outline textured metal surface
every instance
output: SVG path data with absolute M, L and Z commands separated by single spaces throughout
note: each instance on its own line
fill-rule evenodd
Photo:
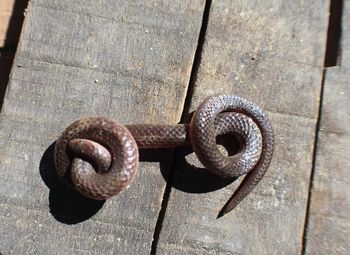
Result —
M 248 173 L 241 185 L 223 209 L 222 214 L 230 211 L 251 191 L 262 178 L 270 163 L 273 151 L 273 135 L 272 128 L 264 112 L 254 103 L 236 96 L 226 95 L 220 95 L 209 98 L 203 102 L 195 113 L 189 126 L 184 124 L 172 125 L 148 125 L 144 124 L 123 126 L 115 121 L 106 118 L 96 117 L 85 118 L 72 123 L 64 132 L 57 142 L 55 148 L 55 164 L 59 174 L 62 178 L 66 178 L 71 166 L 71 179 L 79 192 L 88 197 L 95 199 L 105 199 L 115 195 L 129 185 L 137 171 L 138 159 L 138 148 L 160 148 L 180 146 L 191 143 L 194 151 L 204 166 L 212 173 L 225 178 L 236 177 Z M 240 148 L 237 154 L 231 156 L 222 154 L 218 148 L 216 141 L 217 135 L 232 134 L 240 141 Z

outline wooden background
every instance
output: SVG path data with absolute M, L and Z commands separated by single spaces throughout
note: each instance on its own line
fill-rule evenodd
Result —
M 24 18 L 24 10 L 27 5 L 28 0 L 1 0 L 0 3 L 0 111 L 8 80 L 9 82 L 9 74 L 12 66 L 13 60 L 15 54 L 17 42 L 18 42 L 21 30 L 21 26 Z
M 31 0 L 28 5 L 24 22 L 0 116 L 0 254 L 348 254 L 350 250 L 348 235 L 350 231 L 350 180 L 348 176 L 350 137 L 349 121 L 350 79 L 350 1 L 230 1 L 179 0 L 167 1 L 105 1 Z M 75 119 L 93 115 L 112 117 L 123 123 L 149 123 L 170 124 L 186 121 L 203 99 L 216 93 L 232 93 L 255 101 L 268 112 L 275 130 L 276 146 L 272 165 L 263 181 L 234 211 L 217 220 L 218 212 L 236 188 L 240 180 L 228 183 L 203 172 L 193 152 L 181 150 L 142 151 L 138 175 L 129 189 L 118 196 L 105 202 L 96 202 L 83 197 L 58 182 L 52 163 L 53 144 L 64 128 Z

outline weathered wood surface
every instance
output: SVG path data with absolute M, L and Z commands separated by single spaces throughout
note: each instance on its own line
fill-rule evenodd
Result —
M 310 175 L 312 166 L 315 129 L 318 112 L 328 20 L 329 1 L 238 1 L 212 1 L 203 51 L 190 109 L 194 110 L 204 98 L 209 95 L 223 92 L 236 94 L 255 101 L 268 111 L 275 129 L 276 146 L 272 165 L 262 182 L 233 212 L 219 219 L 216 219 L 220 209 L 237 187 L 237 181 L 227 186 L 215 178 L 206 176 L 191 166 L 197 164 L 189 155 L 186 162 L 179 156 L 176 168 L 176 173 L 158 244 L 159 254 L 301 254 Z
M 24 16 L 23 12 L 28 0 L 1 0 L 0 3 L 0 111 L 8 80 L 10 71 L 15 53 L 16 47 L 19 37 L 21 29 Z
M 4 0 L 0 1 L 0 48 L 4 46 L 5 46 L 5 42 L 11 40 L 11 35 L 9 39 L 8 36 L 8 30 L 13 13 L 15 2 L 15 0 Z
M 107 0 L 103 2 L 89 1 L 33 0 L 29 6 L 0 121 L 0 254 L 150 254 L 150 250 L 171 160 L 169 152 L 143 154 L 139 174 L 130 189 L 105 203 L 98 203 L 85 199 L 60 184 L 53 173 L 52 156 L 52 144 L 62 130 L 74 119 L 88 115 L 104 115 L 126 122 L 177 123 L 182 113 L 204 8 L 204 1 L 136 1 L 128 2 Z M 344 1 L 341 65 L 325 71 L 323 109 L 317 151 L 310 215 L 306 212 L 320 94 L 328 18 L 329 1 L 308 2 L 230 1 L 212 1 L 203 51 L 190 102 L 190 111 L 194 110 L 206 96 L 219 93 L 232 93 L 254 100 L 268 111 L 275 128 L 276 150 L 271 168 L 262 182 L 233 212 L 216 220 L 220 209 L 238 185 L 238 181 L 226 182 L 205 173 L 193 166 L 201 167 L 193 154 L 177 152 L 175 164 L 171 166 L 175 172 L 169 199 L 166 193 L 163 205 L 167 205 L 161 230 L 152 251 L 158 254 L 299 254 L 302 250 L 305 217 L 309 217 L 305 252 L 309 254 L 346 254 L 350 249 L 348 240 L 350 208 L 349 179 L 345 170 L 349 168 L 349 122 L 348 118 L 350 53 L 349 0 Z
M 0 118 L 0 166 L 1 170 L 0 187 L 0 249 L 2 254 L 150 254 L 152 239 L 162 199 L 165 182 L 159 171 L 159 161 L 166 169 L 169 159 L 169 153 L 159 154 L 158 158 L 146 157 L 140 165 L 136 179 L 128 190 L 103 204 L 90 201 L 65 188 L 58 183 L 53 173 L 52 156 L 52 144 L 67 125 L 75 119 L 89 115 L 101 115 L 115 118 L 122 122 L 176 123 L 180 120 L 202 20 L 204 1 L 102 1 L 32 0 L 29 5 Z
M 340 59 L 339 66 L 329 68 L 325 71 L 324 92 L 320 126 L 318 137 L 316 161 L 313 184 L 311 206 L 307 231 L 306 254 L 349 254 L 350 250 L 349 234 L 350 232 L 350 179 L 349 175 L 350 161 L 350 110 L 349 106 L 350 100 L 350 0 L 344 2 L 342 29 L 342 38 Z

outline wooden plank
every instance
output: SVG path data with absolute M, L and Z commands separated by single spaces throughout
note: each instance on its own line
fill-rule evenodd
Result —
M 311 206 L 309 218 L 309 223 L 307 231 L 306 254 L 349 254 L 350 248 L 349 238 L 350 228 L 349 217 L 350 219 L 350 180 L 348 172 L 350 165 L 350 125 L 349 114 L 350 90 L 349 86 L 350 72 L 350 0 L 344 1 L 342 28 L 342 35 L 340 60 L 340 65 L 325 70 L 324 93 L 320 126 L 318 137 L 316 161 L 313 183 Z
M 1 170 L 0 185 L 0 248 L 2 254 L 149 254 L 165 185 L 165 181 L 159 171 L 159 163 L 166 166 L 169 159 L 169 153 L 159 154 L 157 159 L 147 158 L 140 165 L 136 179 L 127 191 L 103 204 L 87 200 L 60 185 L 53 174 L 52 153 L 52 144 L 66 126 L 75 119 L 90 115 L 95 115 L 111 117 L 125 123 L 149 122 L 154 123 L 175 123 L 180 120 L 203 14 L 204 1 L 119 1 L 111 0 L 101 1 L 37 0 L 30 2 L 23 28 L 0 118 L 0 166 Z
M 3 47 L 5 44 L 8 29 L 10 21 L 14 7 L 15 3 L 15 0 L 2 0 L 4 1 L 0 1 L 0 47 Z
M 22 0 L 18 1 L 12 0 L 2 0 L 0 3 L 0 47 L 3 47 L 11 43 L 17 43 L 21 29 L 23 20 L 23 13 L 25 8 L 27 4 L 27 0 Z
M 6 88 L 8 82 L 10 71 L 14 57 L 16 46 L 18 42 L 19 36 L 23 21 L 23 12 L 27 2 L 26 0 L 20 1 L 15 2 L 15 0 L 2 0 L 0 3 L 0 111 L 3 101 L 3 99 Z
M 16 0 L 2 0 L 0 3 L 0 14 L 10 14 L 12 13 L 14 9 L 15 3 Z
M 328 19 L 328 1 L 311 2 L 307 1 L 230 1 L 212 1 L 203 52 L 190 109 L 194 110 L 205 97 L 218 93 L 230 93 L 252 99 L 269 112 L 275 131 L 275 153 L 271 167 L 263 180 L 247 198 L 231 213 L 221 218 L 216 219 L 220 209 L 238 186 L 237 182 L 228 185 L 212 177 L 206 176 L 192 166 L 196 164 L 191 155 L 184 160 L 179 156 L 176 175 L 168 204 L 158 245 L 159 254 L 301 254 L 303 233 L 313 155 L 313 148 L 320 93 Z

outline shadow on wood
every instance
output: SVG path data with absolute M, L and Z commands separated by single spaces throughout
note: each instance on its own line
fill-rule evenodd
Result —
M 10 73 L 18 42 L 21 31 L 23 21 L 24 17 L 23 13 L 28 3 L 28 0 L 15 0 L 12 12 L 10 16 L 10 20 L 8 24 L 6 33 L 5 38 L 0 38 L 3 39 L 3 47 L 0 48 L 0 68 L 1 72 L 0 77 L 0 109 L 1 111 L 2 103 L 4 98 L 7 85 L 9 78 Z M 8 3 L 11 4 L 11 2 Z
M 237 178 L 230 178 L 226 179 L 212 174 L 206 169 L 202 167 L 188 163 L 187 158 L 192 156 L 196 157 L 190 147 L 187 147 L 177 151 L 176 160 L 174 179 L 172 183 L 172 187 L 178 190 L 188 193 L 205 193 L 214 191 L 222 188 L 228 185 L 233 182 Z
M 102 207 L 105 201 L 94 200 L 87 198 L 76 191 L 71 183 L 62 181 L 57 174 L 54 165 L 54 150 L 55 142 L 47 148 L 41 159 L 39 169 L 41 177 L 46 185 L 50 189 L 49 196 L 49 202 L 50 212 L 54 218 L 60 222 L 67 224 L 76 224 L 87 220 L 97 213 Z M 233 182 L 236 178 L 225 179 L 210 173 L 205 169 L 189 164 L 185 157 L 193 152 L 189 145 L 178 150 L 176 154 L 176 169 L 169 168 L 169 154 L 172 149 L 149 149 L 140 151 L 140 162 L 160 162 L 160 170 L 164 180 L 174 188 L 187 193 L 205 193 L 217 190 L 228 185 Z M 176 170 L 174 175 L 169 175 L 169 169 L 172 171 Z
M 0 48 L 0 71 L 1 69 L 0 76 L 0 108 L 1 110 L 3 100 L 5 93 L 13 61 L 19 38 L 24 17 L 23 14 L 29 0 L 15 0 L 12 13 L 11 12 L 10 20 L 8 24 L 7 31 L 4 40 L 3 47 Z
M 76 191 L 70 186 L 60 180 L 55 170 L 53 154 L 55 143 L 52 143 L 44 153 L 39 166 L 40 175 L 47 186 L 50 190 L 49 195 L 49 202 L 50 212 L 57 221 L 68 224 L 77 224 L 90 218 L 98 212 L 102 207 L 105 201 L 100 201 L 87 198 Z

